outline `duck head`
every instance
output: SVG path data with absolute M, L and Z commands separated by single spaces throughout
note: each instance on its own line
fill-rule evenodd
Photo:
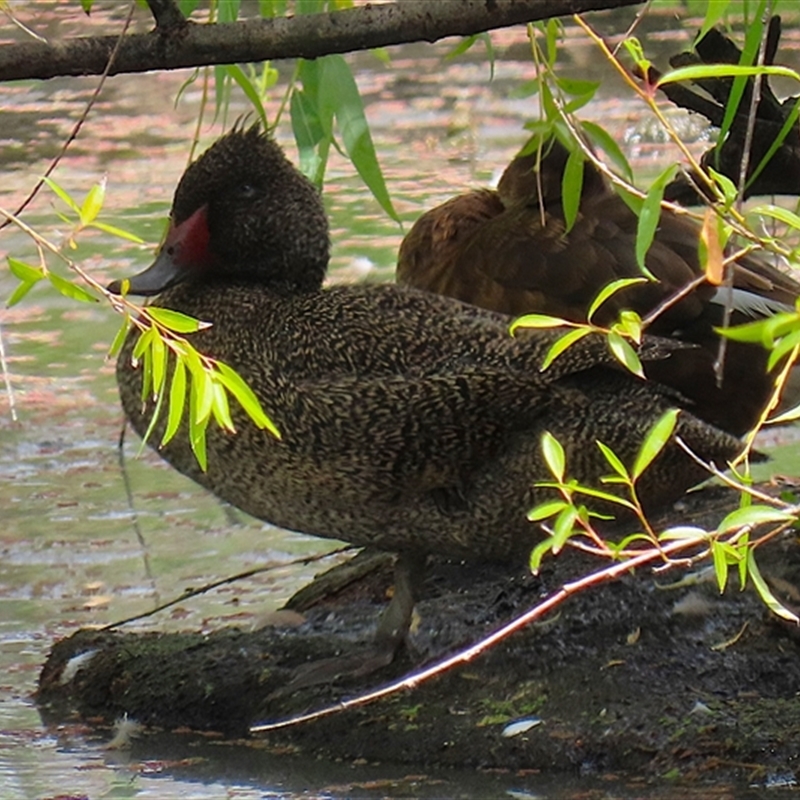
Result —
M 318 191 L 289 161 L 273 139 L 256 125 L 246 129 L 237 128 L 222 137 L 185 171 L 175 192 L 167 235 L 153 265 L 130 279 L 129 293 L 144 296 L 155 295 L 183 281 L 202 282 L 224 281 L 258 283 L 285 293 L 300 293 L 320 289 L 328 263 L 329 245 L 327 220 Z M 121 293 L 122 281 L 115 281 L 107 288 L 114 293 Z

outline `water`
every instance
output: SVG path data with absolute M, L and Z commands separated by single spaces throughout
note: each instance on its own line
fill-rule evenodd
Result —
M 137 459 L 138 444 L 128 435 L 124 462 L 134 494 L 133 509 L 127 500 L 117 447 L 121 424 L 111 363 L 104 356 L 120 321 L 105 305 L 78 305 L 41 285 L 16 307 L 0 310 L 0 320 L 19 422 L 12 421 L 7 393 L 0 393 L 0 740 L 0 796 L 12 800 L 55 796 L 192 798 L 333 797 L 559 797 L 576 787 L 561 780 L 544 783 L 537 775 L 445 774 L 410 775 L 415 770 L 356 764 L 318 764 L 252 745 L 204 744 L 148 736 L 132 753 L 104 749 L 112 734 L 78 725 L 44 728 L 30 697 L 51 642 L 83 626 L 103 624 L 142 611 L 191 587 L 262 564 L 275 569 L 183 604 L 137 625 L 137 629 L 212 629 L 225 624 L 256 625 L 320 568 L 288 562 L 331 550 L 336 544 L 281 531 L 225 507 L 147 452 Z M 535 76 L 523 28 L 492 34 L 499 58 L 493 82 L 479 47 L 465 59 L 442 60 L 452 42 L 390 49 L 391 68 L 368 53 L 351 56 L 391 195 L 407 226 L 424 210 L 454 194 L 495 178 L 523 140 L 522 122 L 536 113 L 534 99 L 510 99 L 510 90 Z M 161 234 L 172 191 L 185 165 L 201 99 L 199 82 L 174 101 L 187 72 L 110 78 L 84 129 L 53 177 L 79 198 L 106 173 L 109 192 L 103 219 L 137 233 L 149 243 L 141 247 L 93 231 L 81 236 L 75 256 L 100 283 L 138 271 L 148 260 Z M 94 89 L 96 78 L 1 85 L 3 129 L 1 205 L 13 209 L 52 159 Z M 343 160 L 333 154 L 325 192 L 333 238 L 332 280 L 390 280 L 402 231 L 386 217 Z M 649 140 L 637 105 L 613 99 L 621 85 L 610 77 L 607 98 L 591 104 L 584 116 L 603 122 L 644 171 L 654 173 L 667 148 Z M 47 36 L 116 30 L 125 8 L 102 4 L 87 21 L 76 4 L 15 4 L 19 17 Z M 63 207 L 45 190 L 25 214 L 27 223 L 59 242 L 68 228 L 53 213 Z M 9 227 L 1 232 L 2 252 L 36 263 L 36 252 L 26 236 Z M 598 55 L 587 46 L 575 44 L 568 54 L 576 75 L 597 72 Z M 602 23 L 622 31 L 635 12 L 631 9 Z M 0 297 L 8 298 L 17 282 L 0 270 Z M 620 785 L 615 796 L 644 796 L 644 787 Z M 218 123 L 202 128 L 204 147 L 222 131 Z M 22 35 L 8 23 L 0 31 L 0 40 L 20 40 Z M 277 133 L 294 157 L 287 123 Z M 134 29 L 147 30 L 147 15 L 140 8 Z M 230 120 L 247 109 L 235 98 Z M 596 784 L 579 784 L 588 791 L 607 791 Z M 668 53 L 676 49 L 675 38 L 662 44 Z

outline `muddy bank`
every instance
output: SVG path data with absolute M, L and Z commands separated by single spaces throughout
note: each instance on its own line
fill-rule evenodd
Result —
M 269 733 L 269 745 L 316 757 L 444 766 L 595 772 L 623 770 L 641 774 L 700 776 L 744 775 L 750 780 L 792 773 L 800 753 L 800 641 L 797 629 L 770 615 L 755 594 L 732 585 L 721 598 L 712 580 L 667 589 L 657 586 L 680 580 L 677 570 L 656 577 L 647 569 L 571 599 L 547 620 L 516 635 L 490 653 L 416 689 L 312 723 Z M 299 664 L 339 654 L 368 641 L 392 574 L 386 566 L 309 611 L 300 627 L 245 632 L 229 628 L 206 636 L 192 633 L 168 635 L 81 631 L 55 645 L 41 673 L 38 700 L 46 720 L 79 719 L 110 722 L 125 713 L 152 728 L 214 730 L 231 737 L 245 736 L 250 724 L 314 709 L 386 682 L 486 634 L 592 567 L 590 559 L 575 554 L 550 562 L 538 577 L 501 569 L 446 563 L 435 563 L 426 582 L 413 654 L 366 679 L 279 694 Z M 763 573 L 770 574 L 774 591 L 790 603 L 800 581 L 800 556 L 793 532 L 758 554 Z M 706 516 L 716 520 L 736 499 L 721 489 L 709 489 L 691 498 L 678 513 L 681 521 L 701 524 Z M 531 723 L 526 732 L 504 737 L 508 724 L 521 720 Z

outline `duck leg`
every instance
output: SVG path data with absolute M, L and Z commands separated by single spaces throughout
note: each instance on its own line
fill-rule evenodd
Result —
M 344 656 L 321 660 L 299 667 L 286 685 L 272 694 L 272 698 L 284 696 L 299 689 L 326 683 L 332 683 L 341 679 L 363 677 L 391 663 L 406 639 L 411 623 L 416 598 L 424 576 L 427 556 L 416 552 L 403 552 L 398 555 L 395 567 L 394 595 L 381 617 L 372 646 Z

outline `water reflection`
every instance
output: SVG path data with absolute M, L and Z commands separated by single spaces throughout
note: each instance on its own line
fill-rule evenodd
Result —
M 559 797 L 569 786 L 543 784 L 533 777 L 470 775 L 464 783 L 456 775 L 407 777 L 408 770 L 349 765 L 333 768 L 256 748 L 165 742 L 147 738 L 129 755 L 105 752 L 83 727 L 44 732 L 28 699 L 50 642 L 81 626 L 104 623 L 150 608 L 157 599 L 179 595 L 186 588 L 266 562 L 283 567 L 171 609 L 139 627 L 209 629 L 225 623 L 253 624 L 320 568 L 284 565 L 295 557 L 330 550 L 331 543 L 284 532 L 225 508 L 147 451 L 137 460 L 138 443 L 128 440 L 125 453 L 140 534 L 135 529 L 115 450 L 121 422 L 111 366 L 103 356 L 119 322 L 107 307 L 78 306 L 40 285 L 18 306 L 0 311 L 0 320 L 21 423 L 11 423 L 6 394 L 0 394 L 0 673 L 0 781 L 5 799 L 59 795 L 155 797 L 413 796 L 418 797 Z M 493 82 L 480 48 L 459 60 L 442 60 L 451 43 L 393 48 L 390 68 L 368 53 L 352 56 L 378 151 L 396 207 L 406 223 L 458 191 L 487 182 L 504 167 L 523 139 L 522 121 L 535 113 L 535 98 L 513 99 L 510 91 L 535 76 L 523 28 L 492 34 L 499 57 Z M 172 192 L 185 165 L 200 98 L 199 83 L 174 100 L 187 72 L 113 77 L 56 176 L 59 183 L 79 197 L 107 171 L 109 222 L 134 231 L 152 244 L 143 247 L 89 233 L 76 254 L 100 282 L 137 271 L 159 239 Z M 96 79 L 57 79 L 2 85 L 1 204 L 13 208 L 53 157 L 94 89 Z M 325 191 L 334 242 L 332 280 L 390 279 L 402 231 L 384 215 L 343 160 L 333 155 Z M 113 30 L 124 12 L 116 3 L 98 4 L 89 20 L 71 2 L 15 9 L 48 38 Z M 586 116 L 601 121 L 621 142 L 638 122 L 640 108 L 609 96 L 588 107 Z M 43 191 L 25 217 L 31 225 L 46 232 L 59 229 L 53 196 Z M 597 73 L 599 59 L 591 48 L 577 42 L 564 52 L 577 74 Z M 3 252 L 36 261 L 36 249 L 15 228 L 2 230 Z M 638 143 L 638 164 L 656 170 L 662 144 Z M 635 11 L 625 10 L 603 18 L 602 26 L 623 31 Z M 16 283 L 1 272 L 0 297 L 8 297 Z M 219 134 L 220 125 L 202 130 L 204 144 Z M 136 27 L 147 29 L 147 11 L 138 10 Z M 6 25 L 0 42 L 21 36 Z M 783 45 L 797 41 L 796 30 L 786 30 Z M 285 125 L 278 137 L 294 153 Z M 238 101 L 229 109 L 232 118 L 246 109 Z M 666 27 L 657 17 L 643 33 Z M 620 91 L 616 79 L 609 79 L 608 92 Z M 673 52 L 676 43 L 663 39 L 665 51 Z

